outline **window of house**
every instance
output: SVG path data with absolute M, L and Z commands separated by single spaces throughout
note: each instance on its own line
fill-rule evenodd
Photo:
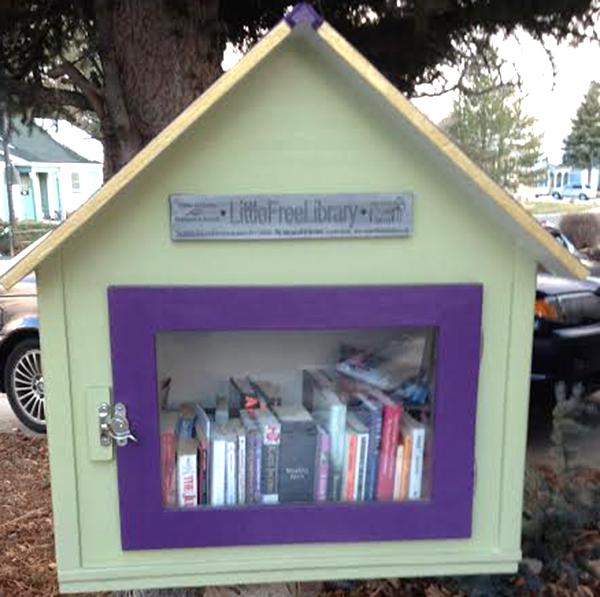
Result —
M 80 176 L 78 172 L 72 172 L 71 175 L 71 181 L 72 191 L 74 192 L 78 192 L 81 190 L 80 187 Z
M 565 185 L 567 185 L 569 180 L 569 174 L 567 173 L 565 173 L 563 179 L 564 186 Z
M 559 172 L 557 176 L 557 181 L 556 186 L 558 187 L 562 186 L 562 173 Z
M 20 178 L 21 194 L 24 195 L 28 195 L 30 192 L 31 181 L 30 178 L 29 173 L 20 172 Z

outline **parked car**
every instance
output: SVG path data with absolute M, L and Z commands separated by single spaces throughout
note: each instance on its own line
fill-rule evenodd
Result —
M 589 200 L 596 197 L 596 194 L 589 185 L 583 185 L 579 183 L 575 183 L 573 184 L 568 184 L 563 187 L 552 192 L 552 196 L 557 199 L 568 198 L 578 198 L 582 200 Z
M 0 392 L 6 392 L 11 408 L 19 420 L 28 428 L 37 432 L 45 432 L 46 426 L 45 419 L 44 382 L 41 366 L 41 357 L 39 339 L 39 323 L 37 311 L 37 292 L 35 274 L 26 277 L 9 291 L 0 292 Z M 0 268 L 7 269 L 11 262 L 7 260 L 0 262 Z
M 534 339 L 531 376 L 533 381 L 565 382 L 569 384 L 580 382 L 593 387 L 600 385 L 600 278 L 589 277 L 586 281 L 554 276 L 546 273 L 538 273 L 537 282 L 534 321 Z M 555 227 L 545 224 L 545 229 L 572 254 L 581 260 L 586 267 L 593 269 L 594 264 L 581 255 L 565 235 Z

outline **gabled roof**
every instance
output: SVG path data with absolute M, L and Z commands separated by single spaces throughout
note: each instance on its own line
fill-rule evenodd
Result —
M 16 258 L 14 266 L 0 277 L 0 284 L 8 289 L 34 269 L 110 202 L 117 198 L 121 190 L 140 174 L 168 147 L 197 121 L 278 46 L 283 42 L 298 25 L 310 35 L 315 35 L 378 94 L 385 99 L 400 116 L 410 123 L 412 127 L 430 142 L 434 150 L 443 156 L 474 185 L 486 205 L 531 254 L 536 260 L 555 273 L 583 278 L 588 275 L 587 269 L 548 234 L 538 222 L 509 194 L 476 165 L 408 100 L 369 62 L 307 4 L 299 4 L 230 70 L 222 76 L 107 182 L 68 219 L 29 251 L 22 253 Z
M 50 136 L 50 134 L 33 122 L 30 126 L 23 124 L 19 119 L 12 119 L 11 123 L 13 131 L 10 136 L 10 150 L 11 156 L 15 156 L 27 161 L 32 162 L 71 163 L 94 163 L 69 148 L 64 146 Z

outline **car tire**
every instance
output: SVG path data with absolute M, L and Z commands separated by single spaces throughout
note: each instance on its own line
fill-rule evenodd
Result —
M 586 196 L 584 193 L 582 193 L 579 195 L 579 199 L 582 200 L 588 200 L 587 194 Z
M 7 396 L 12 410 L 21 423 L 31 430 L 38 433 L 46 433 L 46 427 L 44 382 L 42 374 L 40 345 L 38 338 L 27 338 L 17 343 L 13 348 L 7 358 L 4 376 L 4 380 Z
M 553 192 L 552 195 L 552 197 L 556 199 L 560 199 L 562 198 L 560 193 L 556 192 Z

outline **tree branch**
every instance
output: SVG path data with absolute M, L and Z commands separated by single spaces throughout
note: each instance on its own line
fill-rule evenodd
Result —
M 102 91 L 88 79 L 75 65 L 68 61 L 63 59 L 63 62 L 49 71 L 46 76 L 53 78 L 67 77 L 72 84 L 78 87 L 100 119 L 102 119 L 104 114 L 104 107 L 102 99 Z

